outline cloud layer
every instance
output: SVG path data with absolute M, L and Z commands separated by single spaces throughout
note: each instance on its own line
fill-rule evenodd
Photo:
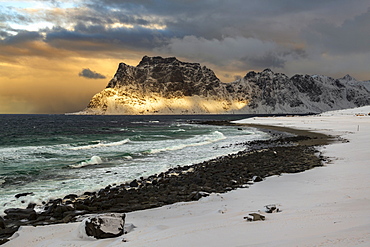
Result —
M 87 78 L 104 79 L 104 75 L 113 75 L 119 61 L 136 65 L 144 55 L 176 56 L 180 59 L 192 62 L 200 62 L 213 69 L 222 80 L 227 81 L 236 76 L 242 76 L 250 70 L 262 70 L 267 67 L 289 75 L 297 73 L 322 74 L 337 77 L 350 74 L 359 79 L 370 80 L 368 65 L 370 61 L 370 4 L 368 0 L 327 0 L 323 1 L 289 0 L 276 1 L 272 0 L 249 1 L 241 0 L 209 0 L 205 1 L 181 0 L 66 0 L 62 1 L 47 0 L 9 1 L 0 6 L 0 67 L 0 96 L 5 103 L 5 96 L 9 100 L 10 85 L 19 83 L 31 89 L 43 85 L 36 79 L 32 81 L 26 78 L 39 78 L 49 74 L 69 76 L 78 74 L 75 84 L 81 76 Z M 68 97 L 69 91 L 68 78 L 63 79 L 56 75 L 54 80 L 64 80 L 60 82 L 44 78 L 51 83 L 48 88 L 55 91 L 54 85 L 65 87 L 65 92 L 60 94 L 58 112 L 63 111 L 64 97 Z M 35 102 L 31 112 L 56 112 L 52 109 L 46 109 Z M 15 91 L 12 95 L 12 102 L 23 102 L 25 96 Z M 85 69 L 80 69 L 94 66 L 100 73 Z M 89 96 L 94 93 L 92 88 L 87 88 Z M 36 70 L 32 70 L 33 66 L 41 61 Z M 11 107 L 7 106 L 6 110 L 0 110 L 7 113 Z

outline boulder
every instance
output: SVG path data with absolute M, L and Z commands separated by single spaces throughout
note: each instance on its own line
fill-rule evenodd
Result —
M 263 221 L 265 220 L 265 216 L 262 215 L 258 213 L 251 213 L 247 216 L 243 218 L 246 219 L 248 221 L 258 221 L 262 220 Z
M 129 185 L 131 186 L 129 187 L 134 187 L 135 188 L 139 186 L 139 184 L 136 179 L 134 180 L 132 182 L 131 181 Z
M 4 219 L 0 216 L 0 229 L 5 229 L 6 226 L 5 223 Z
M 266 205 L 265 208 L 265 212 L 268 213 L 272 213 L 281 212 L 281 210 L 276 206 L 278 205 L 272 204 L 268 205 Z
M 29 209 L 11 208 L 9 209 L 7 209 L 3 212 L 7 215 L 5 217 L 8 219 L 17 220 L 26 219 L 31 220 L 35 220 L 37 217 L 37 215 L 34 209 L 28 208 Z
M 24 196 L 33 195 L 35 194 L 32 192 L 27 192 L 25 193 L 20 193 L 15 195 L 15 198 L 19 198 Z
M 10 240 L 6 238 L 3 239 L 0 239 L 0 245 L 4 244 Z
M 252 179 L 253 182 L 259 182 L 264 181 L 262 180 L 264 179 L 259 176 L 254 176 Z
M 99 215 L 91 216 L 85 219 L 81 224 L 79 232 L 79 237 L 81 238 L 92 237 L 96 239 L 101 239 L 118 237 L 124 234 L 125 214 L 117 213 L 110 213 L 104 214 Z

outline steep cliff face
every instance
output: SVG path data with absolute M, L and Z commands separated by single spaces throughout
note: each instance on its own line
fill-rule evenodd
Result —
M 370 93 L 365 87 L 366 83 L 358 81 L 348 75 L 339 79 L 318 75 L 295 75 L 290 78 L 282 73 L 275 73 L 269 69 L 259 72 L 251 71 L 244 77 L 231 83 L 222 83 L 216 76 L 213 71 L 197 63 L 190 63 L 182 62 L 173 57 L 167 58 L 145 56 L 136 68 L 120 62 L 117 72 L 104 90 L 93 97 L 88 106 L 81 114 L 195 114 L 218 113 L 297 113 L 320 112 L 330 110 L 355 107 L 370 104 Z
M 140 92 L 146 95 L 149 94 L 154 94 L 169 98 L 198 95 L 206 97 L 213 96 L 219 96 L 219 90 L 224 90 L 223 86 L 219 79 L 216 76 L 213 71 L 197 63 L 188 63 L 182 62 L 173 57 L 168 58 L 156 57 L 149 57 L 145 56 L 137 67 L 130 66 L 123 63 L 120 64 L 117 72 L 113 79 L 109 82 L 107 88 L 124 88 L 135 93 Z
M 108 84 L 106 89 L 94 96 L 90 102 L 86 110 L 81 113 L 88 114 L 195 114 L 218 113 L 228 112 L 238 110 L 248 104 L 247 98 L 236 99 L 230 95 L 226 89 L 224 84 L 217 78 L 213 71 L 197 63 L 190 63 L 182 62 L 173 57 L 168 58 L 156 57 L 149 57 L 145 56 L 136 68 L 120 62 L 117 72 Z

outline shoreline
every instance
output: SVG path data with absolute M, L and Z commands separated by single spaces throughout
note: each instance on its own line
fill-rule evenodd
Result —
M 241 127 L 245 126 L 257 128 L 270 133 L 274 138 L 267 140 L 245 142 L 246 150 L 200 163 L 188 166 L 172 168 L 165 172 L 119 185 L 110 185 L 96 192 L 87 192 L 82 195 L 67 195 L 63 198 L 52 200 L 45 204 L 45 210 L 42 214 L 35 213 L 33 209 L 34 205 L 30 205 L 28 211 L 20 211 L 9 214 L 11 218 L 3 220 L 5 228 L 0 230 L 0 237 L 5 241 L 21 226 L 27 225 L 38 226 L 75 222 L 77 217 L 87 214 L 95 214 L 109 212 L 120 212 L 124 213 L 160 207 L 178 202 L 196 201 L 213 193 L 223 193 L 240 188 L 245 188 L 267 177 L 284 173 L 297 173 L 322 165 L 325 158 L 318 154 L 315 147 L 330 144 L 334 137 L 309 131 L 290 128 L 251 124 L 235 124 L 228 122 L 228 125 Z
M 297 117 L 278 117 L 247 119 L 241 120 L 237 123 L 262 123 L 266 125 L 283 126 L 314 131 L 336 137 L 337 141 L 325 146 L 317 147 L 321 154 L 330 158 L 330 162 L 324 162 L 324 166 L 294 174 L 285 174 L 267 177 L 264 182 L 245 188 L 234 190 L 222 194 L 214 193 L 197 201 L 175 203 L 167 206 L 127 213 L 125 221 L 135 229 L 120 237 L 102 240 L 82 239 L 79 234 L 80 222 L 36 227 L 28 226 L 22 227 L 5 246 L 21 246 L 28 242 L 28 247 L 49 246 L 92 246 L 96 247 L 119 246 L 126 247 L 151 246 L 155 247 L 190 246 L 262 246 L 326 246 L 345 247 L 349 246 L 366 247 L 370 240 L 369 226 L 370 203 L 368 178 L 370 174 L 368 145 L 370 138 L 370 106 L 359 108 L 325 113 L 317 116 Z M 266 217 L 265 221 L 248 222 L 245 218 L 252 213 L 263 213 Z M 266 205 L 277 205 L 280 210 L 276 213 L 265 212 Z

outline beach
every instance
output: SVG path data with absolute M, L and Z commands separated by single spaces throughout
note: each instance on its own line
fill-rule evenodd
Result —
M 259 117 L 233 122 L 239 125 L 246 125 L 282 131 L 314 133 L 309 142 L 314 141 L 321 156 L 325 157 L 324 166 L 316 166 L 312 169 L 296 173 L 283 173 L 265 177 L 264 181 L 250 184 L 249 188 L 239 188 L 225 193 L 213 192 L 197 201 L 179 202 L 155 208 L 130 212 L 126 214 L 126 222 L 136 227 L 123 236 L 111 239 L 99 240 L 80 238 L 78 232 L 79 222 L 44 226 L 22 226 L 4 246 L 43 246 L 366 246 L 370 239 L 370 188 L 368 183 L 370 154 L 368 150 L 370 137 L 370 106 L 356 109 L 325 113 L 318 116 L 272 117 Z M 250 222 L 245 219 L 251 213 L 260 213 L 267 218 L 263 221 Z M 275 213 L 266 213 L 264 206 L 275 204 L 280 210 Z M 328 146 L 327 140 L 322 142 L 323 133 L 332 139 Z M 306 145 L 304 139 L 300 145 Z

